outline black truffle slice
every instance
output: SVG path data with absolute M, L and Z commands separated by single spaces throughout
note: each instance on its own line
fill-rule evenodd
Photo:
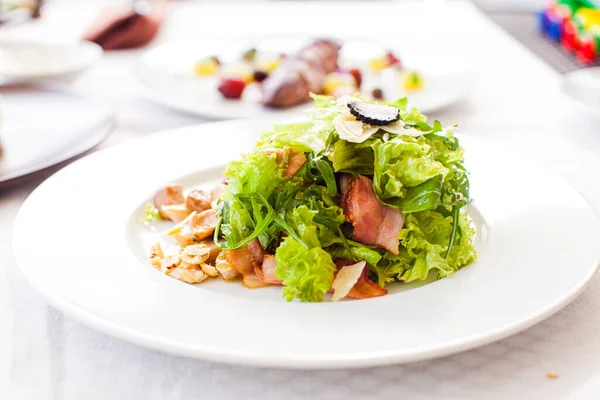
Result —
M 367 103 L 359 101 L 350 101 L 347 105 L 352 115 L 358 120 L 371 125 L 380 126 L 385 126 L 390 124 L 399 120 L 400 116 L 397 108 L 381 104 Z

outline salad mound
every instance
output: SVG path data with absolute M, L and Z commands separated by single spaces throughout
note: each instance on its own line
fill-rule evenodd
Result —
M 353 97 L 346 97 L 336 100 L 327 96 L 313 96 L 316 107 L 305 122 L 277 126 L 262 136 L 254 151 L 229 164 L 226 171 L 227 183 L 222 199 L 221 219 L 214 239 L 224 238 L 223 250 L 241 249 L 256 238 L 264 250 L 277 258 L 276 277 L 282 280 L 284 297 L 288 300 L 321 301 L 332 285 L 337 270 L 336 259 L 354 262 L 367 261 L 368 277 L 382 287 L 393 281 L 409 282 L 425 278 L 432 272 L 440 278 L 447 277 L 477 258 L 473 242 L 474 230 L 468 216 L 462 209 L 469 201 L 469 182 L 467 172 L 463 166 L 463 151 L 451 128 L 443 128 L 437 120 L 431 127 L 417 109 L 408 106 L 406 98 L 384 104 L 398 109 L 400 118 L 388 126 L 372 126 L 357 120 L 350 112 L 348 105 L 367 101 Z M 389 219 L 367 221 L 367 226 L 352 221 L 342 203 L 349 197 L 344 192 L 344 185 L 349 179 L 359 191 L 364 185 L 366 194 L 360 192 L 352 197 L 367 196 L 370 189 L 387 214 L 389 209 L 397 210 L 403 222 L 397 235 L 396 248 L 380 244 L 371 238 L 394 228 L 384 224 Z M 371 207 L 368 201 L 353 201 L 355 209 Z M 353 212 L 378 214 L 370 209 Z
M 185 196 L 180 185 L 171 185 L 158 192 L 146 218 L 160 217 L 180 222 L 168 232 L 179 244 L 177 253 L 167 255 L 159 244 L 153 245 L 151 260 L 155 266 L 171 276 L 189 283 L 196 283 L 213 276 L 222 276 L 226 281 L 240 276 L 247 287 L 283 285 L 283 298 L 289 300 L 322 301 L 327 293 L 333 290 L 333 301 L 343 298 L 368 298 L 387 294 L 386 285 L 392 282 L 408 282 L 427 279 L 431 274 L 444 279 L 477 258 L 473 242 L 475 230 L 464 208 L 469 203 L 469 178 L 463 164 L 463 150 L 453 133 L 454 127 L 444 127 L 436 120 L 431 126 L 417 109 L 408 105 L 406 97 L 393 102 L 377 103 L 354 96 L 334 97 L 313 95 L 315 107 L 307 119 L 298 123 L 278 125 L 263 135 L 253 151 L 230 163 L 225 170 L 226 185 L 208 192 L 194 189 Z

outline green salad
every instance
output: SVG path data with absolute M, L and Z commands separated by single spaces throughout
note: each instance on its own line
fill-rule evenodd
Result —
M 362 278 L 377 296 L 388 283 L 422 280 L 433 274 L 439 278 L 448 277 L 477 258 L 473 242 L 475 230 L 464 208 L 469 202 L 469 177 L 463 165 L 463 150 L 453 132 L 454 127 L 442 127 L 439 121 L 429 124 L 426 118 L 404 98 L 390 102 L 375 103 L 358 97 L 334 98 L 327 96 L 314 95 L 315 107 L 305 121 L 277 126 L 263 134 L 254 151 L 229 164 L 225 172 L 227 183 L 219 202 L 218 221 L 213 238 L 223 252 L 239 250 L 257 242 L 265 254 L 273 255 L 276 262 L 273 279 L 283 285 L 283 295 L 286 300 L 322 301 L 342 267 L 361 262 L 367 263 Z M 367 290 L 362 290 L 362 297 L 372 297 Z

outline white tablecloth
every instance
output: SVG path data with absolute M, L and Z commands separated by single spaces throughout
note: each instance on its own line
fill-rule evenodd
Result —
M 11 229 L 14 217 L 25 197 L 42 181 L 39 177 L 21 186 L 0 190 L 0 399 L 114 400 L 217 399 L 366 399 L 489 398 L 530 399 L 597 398 L 600 391 L 600 277 L 572 304 L 544 322 L 520 334 L 479 349 L 436 360 L 396 366 L 355 370 L 301 371 L 244 368 L 179 358 L 141 348 L 99 333 L 67 317 L 45 304 L 20 275 L 10 251 Z M 559 92 L 560 77 L 482 15 L 471 3 L 452 2 L 443 10 L 431 10 L 416 6 L 389 2 L 313 3 L 232 3 L 176 2 L 157 43 L 173 40 L 208 41 L 215 37 L 278 32 L 369 36 L 387 39 L 408 50 L 421 48 L 439 56 L 439 63 L 467 62 L 475 83 L 468 97 L 458 105 L 434 116 L 449 123 L 458 122 L 466 135 L 495 138 L 507 145 L 506 162 L 517 156 L 535 159 L 564 176 L 596 206 L 600 206 L 600 188 L 595 174 L 600 170 L 600 132 L 594 128 L 600 121 L 577 111 Z M 131 75 L 138 52 L 111 53 L 75 85 L 75 89 L 113 104 L 119 124 L 114 133 L 101 148 L 153 132 L 202 121 L 170 111 L 145 100 Z M 46 19 L 34 25 L 0 29 L 0 37 L 39 37 L 59 41 L 72 40 L 81 32 L 95 11 L 81 2 L 60 2 L 48 7 Z M 558 379 L 548 379 L 547 372 L 558 375 Z M 46 238 L 32 237 L 33 242 Z

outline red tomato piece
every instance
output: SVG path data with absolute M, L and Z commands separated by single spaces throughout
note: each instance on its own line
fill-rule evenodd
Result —
M 219 92 L 226 98 L 231 99 L 240 99 L 245 88 L 246 84 L 242 79 L 234 78 L 228 78 L 222 80 L 218 88 Z

